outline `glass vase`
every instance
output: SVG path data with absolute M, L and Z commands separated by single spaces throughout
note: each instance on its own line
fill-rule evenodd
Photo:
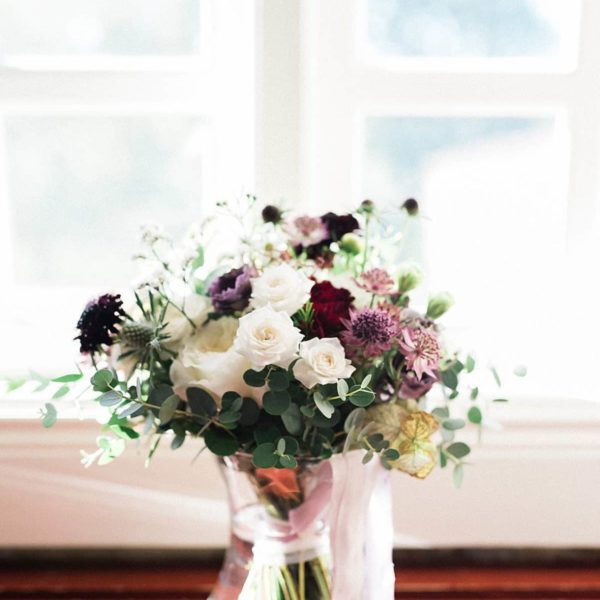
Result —
M 330 546 L 328 526 L 320 516 L 324 507 L 310 507 L 317 517 L 311 520 L 309 526 L 299 531 L 295 517 L 319 484 L 318 472 L 320 463 L 316 461 L 300 461 L 294 469 L 258 468 L 253 465 L 249 455 L 237 454 L 220 460 L 220 465 L 227 487 L 231 518 L 231 539 L 217 583 L 209 600 L 331 600 Z

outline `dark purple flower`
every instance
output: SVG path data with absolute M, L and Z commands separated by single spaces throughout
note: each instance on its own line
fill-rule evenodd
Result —
M 359 229 L 359 224 L 355 217 L 351 214 L 341 215 L 336 215 L 335 213 L 329 212 L 322 216 L 321 219 L 325 225 L 328 231 L 330 241 L 339 241 L 346 233 L 350 233 L 358 229 Z
M 433 385 L 438 381 L 437 372 L 435 372 L 436 376 L 433 376 L 427 373 L 424 373 L 421 379 L 418 379 L 415 373 L 409 370 L 402 375 L 402 381 L 399 393 L 399 397 L 417 399 L 428 393 Z
M 115 335 L 118 331 L 117 326 L 122 322 L 122 318 L 125 314 L 122 308 L 122 301 L 120 295 L 105 294 L 89 302 L 86 306 L 79 319 L 76 326 L 80 333 L 75 339 L 79 340 L 81 353 L 96 353 L 102 345 L 109 346 L 113 344 Z
M 232 269 L 228 272 L 214 280 L 210 286 L 208 292 L 216 311 L 224 313 L 230 313 L 243 310 L 248 306 L 252 289 L 250 279 L 253 272 L 249 266 L 245 265 L 239 268 Z

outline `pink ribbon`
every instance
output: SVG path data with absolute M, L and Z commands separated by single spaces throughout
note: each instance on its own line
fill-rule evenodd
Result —
M 352 451 L 345 454 L 334 455 L 331 459 L 322 463 L 319 468 L 316 486 L 302 505 L 290 512 L 290 525 L 300 536 L 319 518 L 326 518 L 330 527 L 333 574 L 332 600 L 394 600 L 394 571 L 392 559 L 393 535 L 389 474 L 376 458 L 366 464 L 362 465 L 363 451 Z

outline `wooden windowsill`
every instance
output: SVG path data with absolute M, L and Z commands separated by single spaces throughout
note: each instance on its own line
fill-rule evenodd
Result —
M 52 599 L 139 600 L 200 600 L 207 597 L 218 573 L 218 554 L 201 557 L 189 553 L 163 552 L 162 559 L 153 551 L 115 553 L 113 562 L 105 551 L 24 551 L 0 551 L 0 600 Z M 509 550 L 494 551 L 461 550 L 457 551 L 404 551 L 397 553 L 396 598 L 407 600 L 442 599 L 520 599 L 533 598 L 550 600 L 567 599 L 600 599 L 600 568 L 599 553 L 594 550 L 570 550 L 560 551 L 514 551 L 512 567 Z M 438 566 L 423 566 L 429 561 L 438 561 Z

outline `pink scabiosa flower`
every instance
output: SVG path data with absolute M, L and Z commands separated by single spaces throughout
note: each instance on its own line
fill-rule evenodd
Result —
M 397 324 L 387 311 L 376 308 L 364 308 L 351 313 L 349 320 L 342 321 L 346 329 L 341 334 L 342 341 L 352 350 L 360 352 L 366 357 L 373 357 L 378 356 L 392 347 L 398 332 Z
M 394 285 L 394 281 L 386 270 L 379 268 L 372 268 L 362 273 L 356 281 L 356 284 L 361 288 L 372 294 L 381 295 L 388 295 L 395 292 Z
M 419 381 L 425 373 L 436 378 L 436 370 L 439 366 L 439 362 L 441 357 L 441 351 L 438 338 L 434 330 L 425 328 L 414 328 L 406 327 L 401 330 L 399 340 L 399 347 L 401 352 L 405 357 L 407 364 L 407 368 L 414 371 Z
M 328 236 L 328 231 L 324 222 L 319 217 L 303 216 L 299 216 L 284 225 L 284 229 L 289 236 L 291 245 L 295 247 L 300 246 L 304 248 L 318 244 L 324 241 Z

